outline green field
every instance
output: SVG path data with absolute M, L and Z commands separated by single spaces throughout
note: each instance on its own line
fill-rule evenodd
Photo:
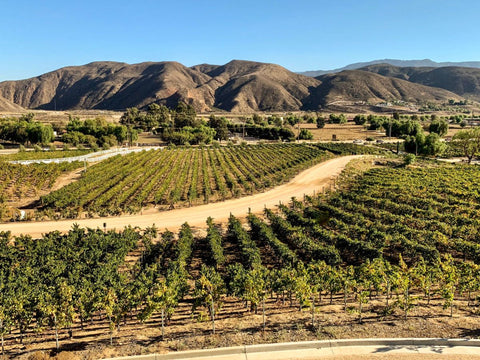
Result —
M 285 182 L 300 171 L 328 158 L 332 155 L 314 146 L 291 144 L 274 144 L 270 145 L 244 146 L 213 148 L 180 148 L 141 152 L 112 158 L 90 167 L 80 180 L 41 198 L 43 209 L 58 212 L 64 217 L 76 217 L 82 212 L 102 215 L 126 213 L 136 213 L 146 206 L 153 205 L 168 206 L 200 204 L 251 194 Z
M 266 209 L 263 216 L 248 214 L 246 224 L 231 216 L 225 229 L 208 218 L 206 235 L 195 236 L 186 223 L 177 235 L 167 231 L 159 235 L 156 229 L 113 231 L 87 230 L 76 227 L 65 236 L 55 232 L 35 241 L 23 236 L 11 243 L 8 234 L 2 234 L 0 244 L 0 300 L 4 322 L 0 334 L 6 334 L 13 328 L 13 335 L 6 335 L 10 342 L 31 331 L 40 332 L 47 328 L 67 328 L 94 318 L 105 323 L 104 331 L 120 329 L 128 319 L 137 326 L 136 318 L 146 322 L 153 316 L 167 320 L 173 317 L 178 309 L 191 307 L 192 318 L 204 321 L 211 318 L 211 308 L 219 315 L 226 297 L 249 305 L 253 311 L 262 311 L 266 298 L 289 303 L 292 308 L 313 310 L 311 321 L 315 332 L 315 307 L 322 304 L 321 296 L 342 304 L 346 313 L 354 311 L 354 318 L 361 322 L 365 310 L 376 319 L 406 319 L 421 305 L 433 316 L 455 313 L 457 303 L 462 302 L 462 314 L 475 316 L 480 288 L 480 245 L 479 230 L 480 199 L 476 186 L 480 178 L 478 167 L 441 165 L 426 162 L 414 167 L 375 167 L 356 177 L 345 176 L 339 191 L 281 205 L 278 210 Z M 184 155 L 199 156 L 200 150 L 186 150 Z

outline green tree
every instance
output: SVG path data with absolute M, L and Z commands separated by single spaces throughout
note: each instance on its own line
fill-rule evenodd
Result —
M 326 121 L 324 117 L 320 116 L 316 118 L 316 124 L 317 128 L 324 128 L 326 123 Z
M 439 120 L 435 120 L 430 123 L 429 128 L 429 132 L 438 134 L 441 138 L 442 137 L 446 135 L 448 131 L 449 125 L 447 121 L 443 119 Z
M 191 127 L 194 128 L 200 125 L 200 121 L 196 119 L 196 113 L 194 108 L 190 105 L 186 104 L 183 102 L 179 102 L 173 112 L 172 116 L 175 128 Z
M 364 115 L 356 115 L 353 120 L 356 125 L 362 125 L 366 124 L 367 120 L 367 117 Z
M 313 138 L 313 134 L 307 129 L 301 129 L 300 134 L 299 132 L 298 139 L 301 140 L 312 140 Z
M 216 117 L 216 116 L 212 114 L 209 119 L 209 121 L 208 125 L 215 130 L 217 140 L 227 140 L 228 138 L 229 131 L 228 130 L 228 122 L 226 118 L 224 117 Z
M 454 135 L 450 144 L 451 147 L 458 149 L 463 152 L 465 157 L 466 155 L 469 165 L 474 157 L 479 155 L 480 151 L 480 128 L 474 128 L 472 129 L 462 130 L 458 132 Z

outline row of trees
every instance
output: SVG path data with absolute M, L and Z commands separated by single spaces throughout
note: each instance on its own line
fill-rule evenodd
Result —
M 138 139 L 138 133 L 132 126 L 118 125 L 108 123 L 102 118 L 89 119 L 82 121 L 78 118 L 69 116 L 71 117 L 66 127 L 66 133 L 62 135 L 63 142 L 77 146 L 81 144 L 94 148 L 99 146 L 104 147 L 108 147 L 127 142 L 131 144 L 134 141 Z
M 52 127 L 41 123 L 34 120 L 34 114 L 27 114 L 17 118 L 9 118 L 0 120 L 0 139 L 22 144 L 39 144 L 46 145 L 50 143 L 54 140 L 54 132 Z

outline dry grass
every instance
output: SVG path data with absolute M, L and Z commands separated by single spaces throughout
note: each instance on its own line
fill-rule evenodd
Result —
M 322 141 L 332 141 L 332 135 L 336 135 L 337 141 L 343 141 L 359 139 L 364 140 L 368 137 L 375 138 L 386 138 L 385 132 L 379 132 L 370 130 L 366 130 L 363 125 L 356 125 L 350 122 L 346 124 L 326 124 L 324 128 L 318 129 L 315 124 L 302 124 L 300 128 L 305 128 L 309 130 L 314 136 L 313 140 Z

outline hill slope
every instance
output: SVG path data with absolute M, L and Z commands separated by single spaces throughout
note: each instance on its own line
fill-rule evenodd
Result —
M 357 70 L 347 70 L 336 74 L 324 75 L 316 78 L 323 83 L 315 90 L 312 98 L 320 102 L 321 105 L 326 106 L 336 102 L 344 101 L 376 103 L 383 101 L 399 100 L 411 103 L 419 103 L 427 101 L 446 101 L 449 99 L 460 99 L 457 95 L 445 90 L 425 86 L 409 82 L 401 79 L 383 76 L 365 71 Z
M 178 63 L 172 62 L 130 64 L 111 62 L 96 62 L 81 66 L 67 67 L 30 79 L 18 81 L 9 81 L 0 83 L 0 95 L 24 107 L 46 109 L 74 109 L 78 108 L 89 109 L 123 109 L 127 107 L 136 106 L 142 107 L 160 99 L 166 102 L 176 102 L 180 98 L 187 97 L 187 90 L 196 88 L 198 84 L 207 81 L 207 77 L 202 73 L 188 68 Z M 199 108 L 205 104 L 197 104 Z
M 0 96 L 0 111 L 3 112 L 17 112 L 26 111 L 22 107 Z
M 81 66 L 67 67 L 30 79 L 18 81 L 8 81 L 0 83 L 0 96 L 27 108 L 52 109 L 123 109 L 134 106 L 143 107 L 154 102 L 174 105 L 180 100 L 193 105 L 198 110 L 203 111 L 215 107 L 230 111 L 285 110 L 298 110 L 302 105 L 302 100 L 309 95 L 309 88 L 319 85 L 318 80 L 293 73 L 277 65 L 243 61 L 233 61 L 223 66 L 201 65 L 189 68 L 175 62 L 129 64 L 112 62 L 96 62 Z
M 387 64 L 399 67 L 448 67 L 452 66 L 459 67 L 463 67 L 480 68 L 480 61 L 458 62 L 436 62 L 429 59 L 417 60 L 409 60 L 387 59 L 383 59 L 381 60 L 375 60 L 367 62 L 361 62 L 350 64 L 341 68 L 330 70 L 316 70 L 301 72 L 298 73 L 307 76 L 315 77 L 327 74 L 336 73 L 346 70 L 354 70 L 363 68 L 369 66 L 379 64 Z
M 34 78 L 18 81 L 8 81 L 0 83 L 0 96 L 25 108 L 53 110 L 92 109 L 122 110 L 129 107 L 144 107 L 152 103 L 161 103 L 172 107 L 179 101 L 183 101 L 194 106 L 197 111 L 207 111 L 215 108 L 235 112 L 316 110 L 336 101 L 377 103 L 384 101 L 399 100 L 416 103 L 431 101 L 443 102 L 449 99 L 460 99 L 455 94 L 436 88 L 423 86 L 405 81 L 413 76 L 400 71 L 385 73 L 388 77 L 369 71 L 354 70 L 313 78 L 293 73 L 278 65 L 255 62 L 234 60 L 224 65 L 211 65 L 205 64 L 188 67 L 176 62 L 149 62 L 130 65 L 116 62 L 96 62 L 81 66 L 66 67 Z
M 416 83 L 448 90 L 462 96 L 466 96 L 480 101 L 480 69 L 463 67 L 450 67 L 432 68 L 426 67 L 422 68 L 408 67 L 398 67 L 386 64 L 379 64 L 366 67 L 361 69 L 363 70 L 383 75 L 407 80 Z

